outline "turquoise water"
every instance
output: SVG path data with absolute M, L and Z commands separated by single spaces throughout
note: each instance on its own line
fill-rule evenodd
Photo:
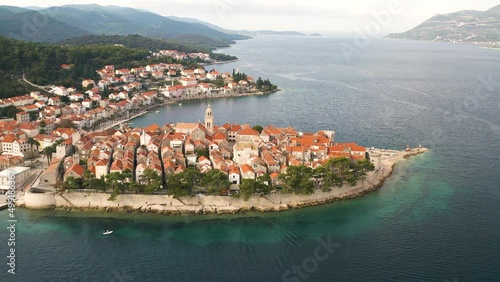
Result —
M 0 270 L 0 281 L 331 281 L 335 280 L 496 281 L 500 280 L 500 242 L 498 238 L 500 222 L 500 162 L 499 69 L 500 53 L 471 46 L 387 40 L 377 40 L 347 63 L 338 48 L 342 40 L 326 38 L 260 37 L 237 44 L 224 52 L 237 55 L 242 61 L 215 67 L 222 70 L 240 69 L 254 76 L 262 74 L 280 86 L 284 91 L 269 96 L 226 99 L 167 106 L 158 113 L 151 113 L 133 121 L 133 126 L 202 120 L 207 103 L 211 103 L 217 123 L 232 122 L 285 126 L 292 125 L 303 131 L 334 129 L 338 140 L 355 140 L 366 146 L 402 148 L 407 144 L 429 146 L 432 152 L 398 164 L 393 175 L 382 188 L 361 198 L 322 206 L 278 213 L 251 213 L 227 216 L 165 216 L 145 214 L 18 210 L 17 276 L 7 275 L 5 263 Z M 319 242 L 332 242 L 331 252 L 324 261 L 314 261 L 314 251 L 323 244 Z M 492 76 L 491 89 L 474 96 L 481 77 Z M 299 265 L 303 268 L 301 275 L 285 275 Z M 6 222 L 7 211 L 0 211 L 0 222 Z M 0 242 L 7 242 L 7 233 L 0 232 Z M 107 229 L 115 230 L 112 236 L 100 235 Z M 476 97 L 477 105 L 472 107 L 470 97 Z M 7 243 L 0 243 L 3 253 Z

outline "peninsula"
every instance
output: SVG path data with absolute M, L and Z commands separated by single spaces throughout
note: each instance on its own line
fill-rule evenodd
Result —
M 490 47 L 496 47 L 500 46 L 500 38 L 499 34 L 500 26 L 499 22 L 500 14 L 500 5 L 492 8 L 486 11 L 480 11 L 468 10 L 447 14 L 439 14 L 434 16 L 411 30 L 401 33 L 395 33 L 388 35 L 389 38 L 419 40 L 424 40 L 445 42 L 478 44 Z
M 394 165 L 405 158 L 425 152 L 425 148 L 407 149 L 403 151 L 368 149 L 355 143 L 341 143 L 335 141 L 335 132 L 326 130 L 313 133 L 300 132 L 291 127 L 283 128 L 272 126 L 267 127 L 233 124 L 215 125 L 215 115 L 208 105 L 203 123 L 180 123 L 161 126 L 153 125 L 143 128 L 131 128 L 124 124 L 118 129 L 90 132 L 76 141 L 74 151 L 59 158 L 54 158 L 26 193 L 19 196 L 18 203 L 28 208 L 47 208 L 137 211 L 172 214 L 187 213 L 237 213 L 250 210 L 263 211 L 278 211 L 321 204 L 360 196 L 381 186 L 391 174 Z M 69 131 L 65 133 L 74 137 L 78 133 Z M 63 142 L 58 146 L 67 146 L 69 142 Z

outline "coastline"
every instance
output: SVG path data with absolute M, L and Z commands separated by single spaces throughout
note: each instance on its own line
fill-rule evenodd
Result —
M 269 212 L 276 212 L 321 205 L 333 202 L 357 198 L 380 188 L 388 178 L 392 175 L 394 168 L 399 162 L 404 161 L 409 157 L 419 155 L 429 150 L 424 148 L 417 148 L 409 152 L 385 150 L 380 152 L 382 157 L 380 161 L 379 169 L 368 174 L 365 180 L 358 182 L 354 187 L 347 184 L 339 188 L 334 188 L 329 192 L 318 191 L 310 195 L 280 194 L 273 194 L 262 196 L 253 196 L 247 201 L 225 196 L 208 196 L 200 195 L 192 197 L 186 197 L 177 199 L 168 195 L 146 195 L 132 194 L 118 195 L 114 201 L 108 201 L 109 194 L 99 193 L 66 192 L 62 194 L 50 193 L 35 193 L 27 192 L 24 196 L 24 207 L 30 209 L 59 209 L 80 211 L 87 210 L 129 212 L 139 212 L 176 215 L 185 214 L 236 214 L 248 211 Z
M 164 103 L 157 104 L 151 107 L 150 108 L 132 116 L 133 117 L 128 117 L 115 122 L 111 125 L 100 128 L 97 130 L 104 130 L 115 127 L 126 122 L 128 122 L 148 113 L 153 109 L 160 108 L 165 106 L 179 103 L 185 101 L 194 101 L 211 100 L 227 98 L 237 98 L 242 97 L 259 96 L 270 95 L 282 91 L 279 87 L 277 90 L 266 92 L 253 92 L 245 94 L 235 94 L 219 96 L 209 97 L 201 97 L 185 99 L 169 100 L 162 102 Z
M 500 50 L 500 47 L 483 46 L 479 48 L 481 48 L 481 49 L 496 50 Z
M 113 122 L 113 124 L 105 126 L 101 128 L 95 130 L 106 130 L 115 127 L 119 125 L 127 122 L 134 119 L 146 114 L 146 113 L 150 112 L 148 110 L 144 110 L 139 113 L 127 118 L 119 120 L 120 121 Z
M 201 66 L 203 66 L 218 65 L 232 63 L 240 61 L 241 60 L 237 58 L 237 59 L 230 60 L 226 61 L 216 61 L 209 63 L 200 63 Z M 229 48 L 228 46 L 227 48 Z

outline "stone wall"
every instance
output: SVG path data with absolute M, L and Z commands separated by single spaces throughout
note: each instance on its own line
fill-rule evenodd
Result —
M 39 185 L 39 188 L 48 187 L 49 187 L 53 188 L 57 183 L 60 179 L 62 174 L 62 163 L 63 159 L 54 159 L 51 163 L 49 167 L 44 171 L 40 177 Z
M 48 209 L 55 208 L 56 206 L 56 201 L 55 194 L 53 193 L 36 193 L 26 192 L 24 196 L 24 204 L 26 208 L 37 209 Z

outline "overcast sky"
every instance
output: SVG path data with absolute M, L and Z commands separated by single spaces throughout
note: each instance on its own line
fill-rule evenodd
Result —
M 362 29 L 373 20 L 372 12 L 388 11 L 388 5 L 392 2 L 400 2 L 401 11 L 392 15 L 389 24 L 383 28 L 382 33 L 406 31 L 436 14 L 448 13 L 466 9 L 471 10 L 486 10 L 496 5 L 500 5 L 500 0 L 307 0 L 303 1 L 293 0 L 168 0 L 149 0 L 145 1 L 129 0 L 114 1 L 108 0 L 99 0 L 98 5 L 116 5 L 148 10 L 166 16 L 171 15 L 196 18 L 230 29 L 243 29 L 256 30 L 261 29 L 284 30 L 294 30 L 306 32 L 339 33 L 351 33 L 357 29 Z M 47 7 L 70 4 L 84 4 L 97 3 L 94 0 L 27 0 L 16 2 L 12 1 L 0 0 L 2 5 Z

